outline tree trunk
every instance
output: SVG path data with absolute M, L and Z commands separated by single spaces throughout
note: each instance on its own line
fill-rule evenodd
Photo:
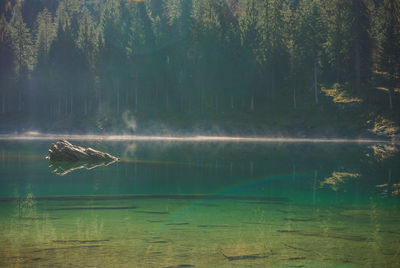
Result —
M 254 112 L 254 95 L 252 95 L 251 99 L 250 108 L 251 112 Z
M 99 89 L 98 102 L 98 110 L 100 114 L 102 111 L 102 95 L 101 88 Z
M 394 95 L 394 91 L 393 87 L 390 87 L 388 91 L 389 95 L 389 107 L 391 111 L 393 108 L 392 99 L 393 93 Z
M 86 98 L 85 96 L 84 107 L 84 115 L 87 116 L 88 112 L 88 111 L 87 96 Z
M 233 111 L 234 107 L 234 98 L 231 94 L 231 108 Z
M 3 94 L 2 97 L 2 114 L 5 114 L 6 108 L 5 94 Z
M 166 111 L 170 110 L 169 109 L 169 98 L 168 89 L 166 92 Z
M 361 75 L 360 66 L 360 58 L 359 47 L 358 42 L 357 42 L 355 50 L 355 63 L 356 81 L 356 90 L 357 94 L 360 94 Z
M 297 108 L 296 97 L 296 90 L 294 87 L 293 94 L 293 108 L 296 109 Z
M 218 107 L 219 109 L 218 102 L 218 94 L 215 99 L 216 111 L 218 114 Z
M 120 93 L 120 90 L 118 86 L 117 91 L 117 114 L 119 114 L 120 110 L 120 95 L 119 97 Z
M 22 111 L 22 94 L 19 88 L 18 93 L 18 110 L 19 112 Z
M 57 116 L 58 118 L 61 114 L 61 98 L 58 98 L 58 102 L 56 103 L 58 103 L 57 112 Z
M 68 98 L 69 97 L 65 96 L 65 116 L 69 115 L 68 114 Z
M 319 105 L 318 104 L 319 102 L 318 99 L 318 95 L 317 80 L 317 66 L 315 61 L 314 63 L 314 86 L 315 100 L 315 104 Z
M 204 87 L 202 87 L 201 92 L 201 101 L 200 106 L 201 104 L 201 110 L 200 108 L 202 114 L 204 111 Z
M 72 116 L 73 112 L 73 96 L 71 93 L 70 98 L 70 113 Z
M 135 89 L 135 113 L 139 112 L 138 111 L 138 72 L 136 71 Z
M 135 92 L 135 113 L 138 112 L 138 90 L 136 87 Z
M 271 94 L 270 92 L 272 98 L 273 96 L 274 98 L 275 92 L 275 73 L 273 69 L 271 69 Z

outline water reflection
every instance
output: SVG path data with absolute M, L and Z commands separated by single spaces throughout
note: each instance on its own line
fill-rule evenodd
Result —
M 0 266 L 70 266 L 205 267 L 225 266 L 258 267 L 280 266 L 285 267 L 399 267 L 400 233 L 397 226 L 400 218 L 398 194 L 400 187 L 399 155 L 376 159 L 372 147 L 359 145 L 275 144 L 249 143 L 245 144 L 213 143 L 129 143 L 121 142 L 97 143 L 93 146 L 116 155 L 125 155 L 118 164 L 95 168 L 81 163 L 76 166 L 51 164 L 54 171 L 69 174 L 61 177 L 49 171 L 48 162 L 43 158 L 49 143 L 31 142 L 27 143 L 3 143 L 0 176 Z M 80 145 L 94 145 L 83 141 Z
M 104 166 L 108 166 L 118 161 L 116 160 L 114 161 L 99 162 L 85 161 L 49 161 L 49 167 L 52 172 L 58 175 L 63 176 L 73 171 L 75 171 L 81 169 L 91 170 L 98 167 Z

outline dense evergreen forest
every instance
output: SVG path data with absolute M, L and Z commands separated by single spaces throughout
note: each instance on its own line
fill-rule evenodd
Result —
M 255 133 L 279 131 L 283 133 L 332 130 L 348 132 L 371 128 L 379 131 L 380 125 L 387 124 L 386 129 L 398 125 L 400 110 L 400 0 L 131 0 L 0 0 L 0 130 L 93 131 L 115 132 L 124 129 L 135 130 L 135 124 L 151 130 L 180 129 L 184 131 L 205 130 L 231 132 L 251 131 Z

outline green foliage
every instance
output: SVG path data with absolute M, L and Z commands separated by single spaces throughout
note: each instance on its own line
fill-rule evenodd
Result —
M 9 29 L 12 47 L 14 54 L 15 66 L 15 70 L 18 77 L 29 70 L 32 70 L 35 63 L 35 59 L 34 54 L 35 54 L 32 36 L 29 29 L 24 22 L 21 11 L 20 7 L 15 7 L 13 13 L 10 23 Z
M 56 26 L 50 13 L 46 7 L 43 11 L 38 14 L 37 19 L 36 42 L 37 57 L 39 61 L 43 61 L 46 65 L 48 64 L 47 60 L 51 45 L 56 36 Z
M 371 79 L 373 67 L 390 78 L 384 86 L 392 88 L 399 85 L 400 65 L 399 0 L 328 0 L 154 0 L 142 1 L 96 0 L 92 1 L 74 0 L 62 0 L 30 2 L 20 1 L 6 6 L 4 0 L 0 0 L 2 6 L 0 18 L 1 96 L 6 95 L 9 107 L 28 103 L 32 109 L 24 113 L 33 111 L 46 122 L 55 122 L 67 117 L 72 121 L 82 116 L 89 122 L 112 122 L 120 119 L 124 111 L 135 112 L 137 117 L 149 118 L 184 114 L 194 120 L 226 114 L 239 117 L 248 113 L 268 117 L 272 111 L 287 111 L 293 108 L 293 101 L 297 101 L 296 107 L 308 107 L 319 110 L 311 105 L 321 86 L 337 83 L 347 86 L 339 91 L 359 99 L 368 97 L 369 91 L 364 90 L 377 80 Z M 18 79 L 9 79 L 11 68 Z M 17 87 L 19 96 L 10 94 Z

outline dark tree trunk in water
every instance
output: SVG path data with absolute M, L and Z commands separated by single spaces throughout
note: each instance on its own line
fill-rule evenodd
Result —
M 253 94 L 251 98 L 250 109 L 253 113 L 254 111 L 254 96 Z
M 317 66 L 315 61 L 314 64 L 314 86 L 315 100 L 315 104 L 318 104 L 319 100 L 318 102 L 318 95 L 317 80 Z
M 231 108 L 233 111 L 234 107 L 234 99 L 232 95 L 231 96 Z

